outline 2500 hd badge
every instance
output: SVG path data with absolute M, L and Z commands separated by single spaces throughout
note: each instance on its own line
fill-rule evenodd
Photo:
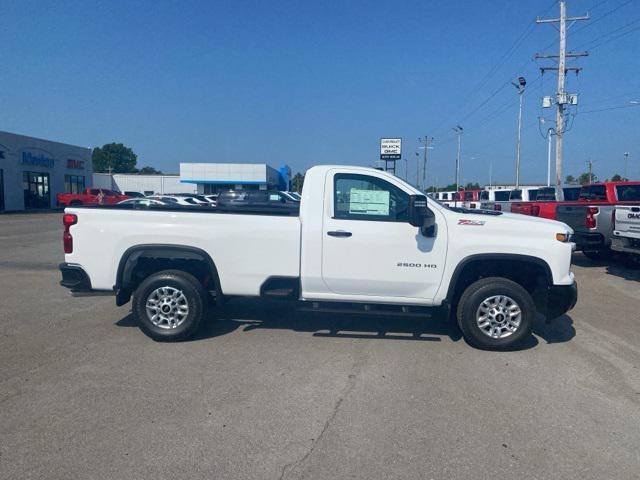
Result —
M 428 264 L 416 263 L 402 262 L 398 262 L 396 267 L 404 267 L 425 268 L 437 268 L 437 264 Z

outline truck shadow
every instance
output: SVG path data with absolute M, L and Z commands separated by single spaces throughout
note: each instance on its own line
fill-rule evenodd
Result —
M 369 315 L 301 312 L 279 303 L 243 299 L 236 302 L 232 300 L 211 312 L 207 320 L 192 341 L 198 341 L 223 336 L 239 329 L 245 332 L 263 329 L 274 330 L 288 330 L 307 333 L 319 338 L 334 338 L 375 340 L 439 342 L 446 336 L 455 343 L 462 339 L 462 335 L 456 323 L 441 315 L 432 317 L 416 316 L 409 317 L 388 315 L 378 317 Z M 537 346 L 540 338 L 548 344 L 568 342 L 576 335 L 572 320 L 568 315 L 564 315 L 547 325 L 541 317 L 536 319 L 533 330 L 534 334 L 513 350 L 526 350 Z M 138 326 L 130 313 L 115 324 L 124 327 L 133 327 Z
M 573 264 L 584 268 L 605 267 L 607 274 L 615 276 L 632 281 L 640 281 L 640 264 L 636 264 L 628 257 L 624 255 L 614 255 L 610 258 L 606 260 L 592 260 L 579 253 L 575 253 L 572 259 Z

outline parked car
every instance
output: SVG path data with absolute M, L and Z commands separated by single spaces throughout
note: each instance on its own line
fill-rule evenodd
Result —
M 604 259 L 611 253 L 611 239 L 613 235 L 613 213 L 616 205 L 632 205 L 640 202 L 640 181 L 626 182 L 606 182 L 582 186 L 578 201 L 560 203 L 557 207 L 557 220 L 565 223 L 575 230 L 574 239 L 577 250 L 582 250 L 586 256 L 595 259 Z
M 509 198 L 505 201 L 500 201 L 496 200 L 493 204 L 490 209 L 507 212 L 511 212 L 512 204 L 516 202 L 527 202 L 535 200 L 537 197 L 538 187 L 520 187 L 520 188 L 509 191 Z
M 151 199 L 158 200 L 168 204 L 172 204 L 184 206 L 201 207 L 202 203 L 197 201 L 193 198 L 184 196 L 176 195 L 154 195 L 145 198 Z
M 540 217 L 550 219 L 556 219 L 556 212 L 557 206 L 562 202 L 556 201 L 555 187 L 546 187 L 539 189 L 537 194 L 536 201 L 524 202 L 513 202 L 511 205 L 511 212 L 516 213 Z M 579 197 L 580 187 L 564 187 L 563 190 L 564 201 L 576 201 Z
M 611 240 L 611 246 L 612 250 L 628 254 L 636 265 L 640 265 L 640 203 L 633 205 L 616 205 L 613 220 L 613 236 Z
M 169 196 L 187 198 L 191 199 L 194 202 L 203 206 L 210 206 L 211 202 L 203 195 L 198 194 L 178 193 L 176 194 L 168 194 Z
M 481 209 L 490 210 L 501 210 L 501 206 L 500 206 L 502 202 L 508 202 L 511 190 L 503 189 L 497 190 L 491 189 L 493 190 L 484 190 L 479 193 L 480 207 Z
M 145 194 L 141 192 L 133 191 L 126 191 L 122 193 L 131 198 L 141 198 L 145 197 Z
M 216 206 L 217 202 L 218 195 L 216 194 L 206 194 L 202 196 L 212 205 L 210 206 Z
M 217 208 L 240 208 L 263 207 L 268 207 L 278 209 L 288 209 L 295 210 L 299 208 L 300 202 L 292 199 L 280 191 L 258 190 L 236 190 L 218 193 Z
M 133 198 L 125 200 L 118 202 L 118 205 L 129 205 L 142 207 L 157 206 L 165 206 L 169 204 L 163 201 L 151 198 L 146 198 Z
M 72 193 L 59 193 L 56 198 L 58 205 L 64 207 L 69 206 L 92 205 L 106 204 L 105 205 L 115 204 L 130 197 L 123 195 L 118 192 L 106 189 L 86 188 L 84 192 L 76 194 Z
M 436 192 L 434 198 L 444 204 L 448 206 L 454 205 L 453 204 L 454 199 L 455 201 L 455 191 L 445 191 L 441 192 Z
M 296 192 L 285 191 L 281 192 L 290 199 L 296 202 L 298 202 L 302 199 L 301 198 L 300 194 Z
M 452 210 L 427 197 L 417 189 L 388 172 L 359 167 L 325 166 L 307 170 L 304 196 L 297 210 L 256 207 L 248 215 L 240 209 L 181 210 L 165 207 L 171 214 L 161 216 L 146 210 L 67 208 L 63 217 L 65 261 L 61 266 L 62 285 L 81 295 L 114 293 L 117 305 L 124 305 L 133 297 L 132 313 L 145 333 L 158 341 L 182 340 L 196 333 L 208 307 L 229 297 L 258 297 L 276 299 L 302 310 L 390 315 L 435 312 L 454 314 L 466 340 L 473 346 L 492 349 L 508 349 L 530 337 L 537 311 L 553 319 L 575 306 L 577 289 L 571 269 L 571 229 L 558 222 L 499 212 Z

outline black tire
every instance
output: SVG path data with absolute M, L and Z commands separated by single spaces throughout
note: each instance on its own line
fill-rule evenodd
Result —
M 534 320 L 536 316 L 536 307 L 530 294 L 520 285 L 508 279 L 499 277 L 488 277 L 477 281 L 470 285 L 463 293 L 459 301 L 457 309 L 457 321 L 465 339 L 468 343 L 476 348 L 494 350 L 507 350 L 513 348 L 531 336 Z M 520 310 L 520 323 L 510 335 L 499 338 L 495 338 L 486 333 L 478 324 L 477 317 L 478 310 L 484 301 L 495 296 L 506 296 L 516 303 Z M 502 322 L 506 322 L 505 316 L 498 318 Z
M 583 253 L 588 259 L 595 261 L 601 261 L 608 260 L 612 255 L 612 251 L 607 249 L 602 250 L 584 250 Z
M 197 331 L 205 315 L 206 307 L 206 293 L 198 280 L 189 273 L 177 270 L 166 270 L 154 274 L 148 277 L 139 285 L 134 294 L 133 303 L 133 314 L 137 321 L 140 328 L 146 335 L 155 340 L 168 342 L 185 340 L 193 336 Z M 175 326 L 170 325 L 171 320 L 162 320 L 158 322 L 163 325 L 154 324 L 147 310 L 147 301 L 153 296 L 155 301 L 159 298 L 156 292 L 163 287 L 168 287 L 164 292 L 161 302 L 176 302 L 163 304 L 171 310 L 166 314 L 170 316 L 161 318 L 171 318 Z M 180 305 L 183 309 L 186 304 L 187 314 L 175 313 Z M 170 292 L 174 293 L 180 298 L 171 298 Z M 174 292 L 179 291 L 182 296 Z

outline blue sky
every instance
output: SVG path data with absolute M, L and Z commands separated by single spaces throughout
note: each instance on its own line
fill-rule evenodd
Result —
M 130 145 L 139 156 L 139 164 L 176 172 L 180 161 L 266 162 L 277 166 L 286 162 L 295 171 L 326 163 L 369 165 L 377 159 L 380 136 L 401 136 L 413 176 L 418 136 L 435 136 L 428 174 L 432 182 L 443 184 L 453 182 L 455 147 L 451 126 L 463 125 L 461 180 L 488 182 L 490 162 L 493 166 L 493 181 L 513 181 L 518 94 L 508 81 L 523 74 L 529 83 L 525 96 L 521 181 L 534 182 L 546 180 L 546 142 L 538 131 L 537 116 L 552 118 L 552 111 L 540 109 L 540 96 L 554 93 L 556 80 L 553 72 L 541 77 L 533 55 L 539 51 L 557 52 L 557 31 L 550 25 L 531 25 L 536 16 L 558 16 L 558 6 L 549 0 L 321 2 L 111 1 L 3 1 L 0 32 L 0 129 L 85 146 L 95 146 L 114 141 Z M 640 179 L 640 106 L 605 111 L 640 99 L 640 0 L 569 0 L 569 15 L 592 14 L 592 21 L 576 23 L 569 32 L 569 50 L 589 49 L 591 55 L 574 63 L 585 68 L 577 78 L 569 74 L 568 91 L 580 93 L 580 106 L 565 139 L 565 172 L 576 175 L 586 170 L 585 161 L 594 160 L 594 171 L 602 178 L 623 170 L 623 151 L 631 152 L 629 174 Z

